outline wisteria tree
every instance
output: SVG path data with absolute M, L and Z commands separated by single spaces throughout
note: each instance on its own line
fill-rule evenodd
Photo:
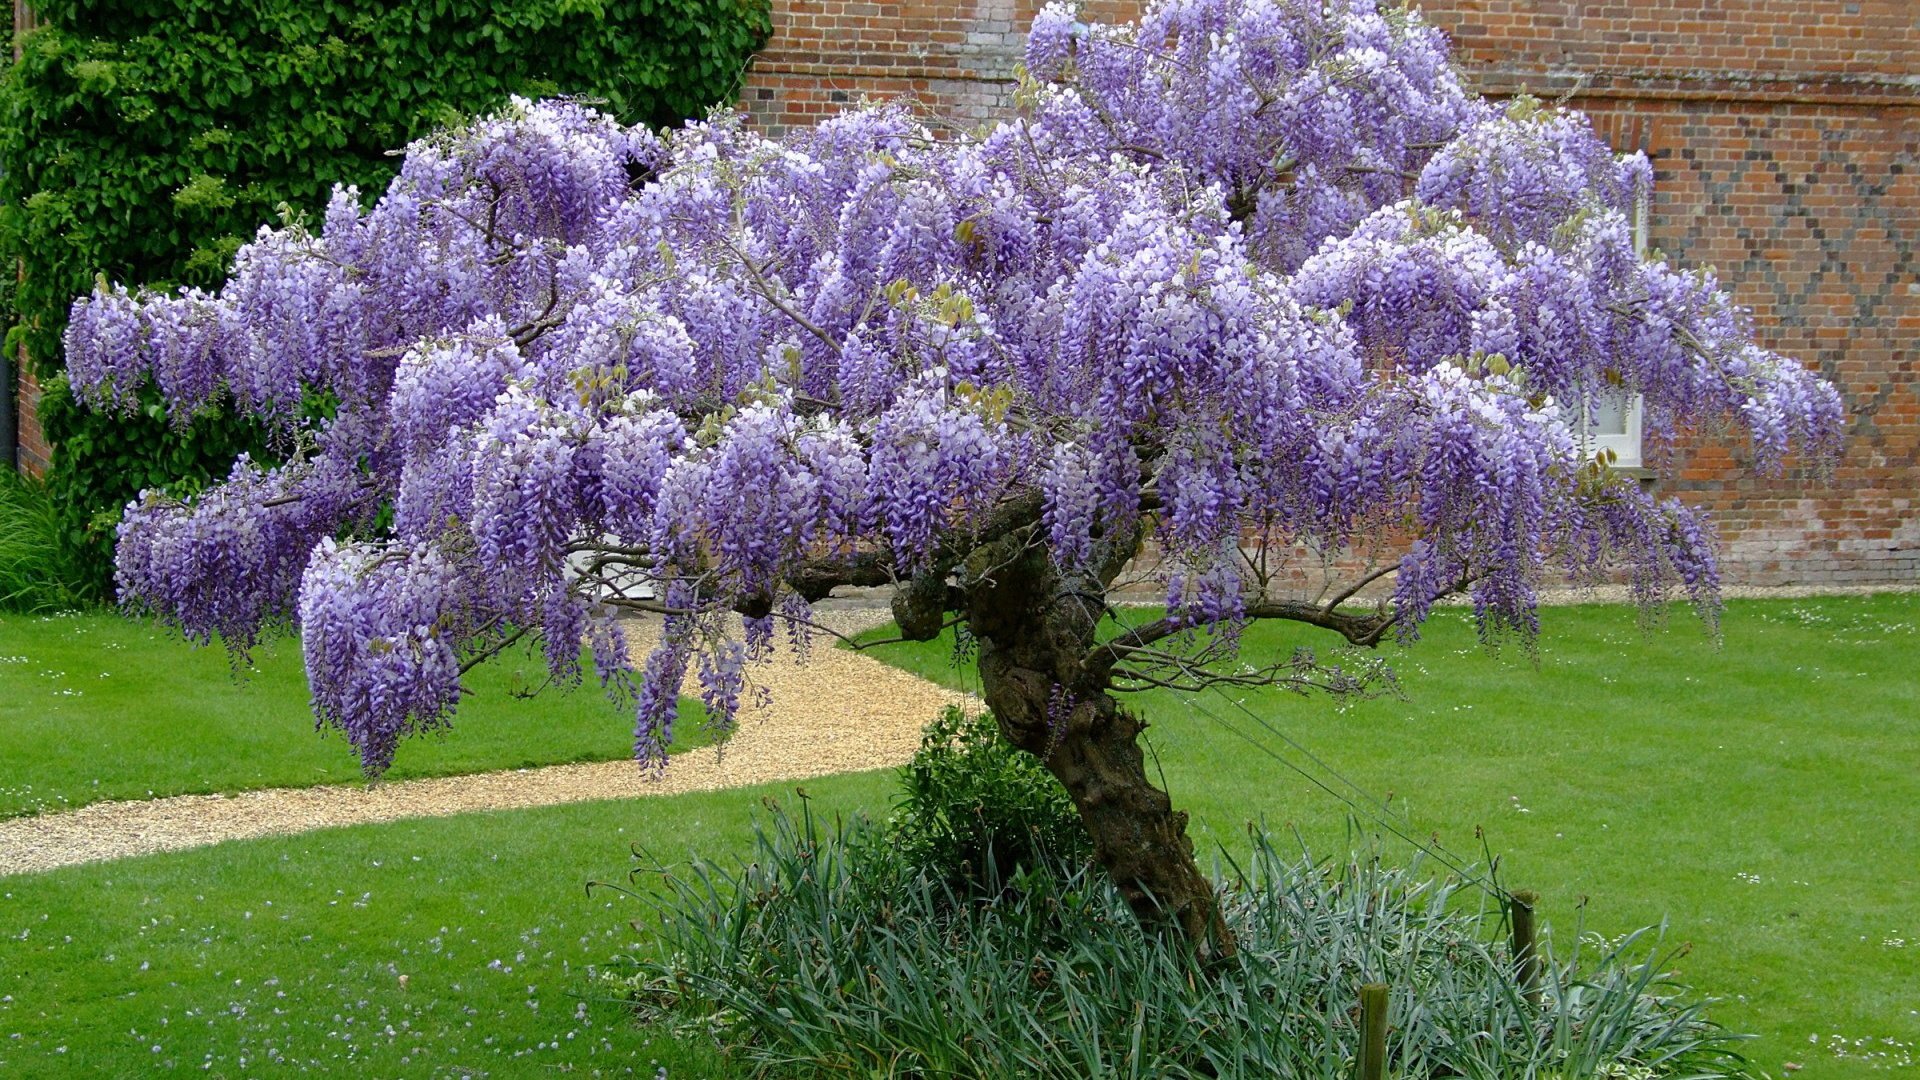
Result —
M 451 721 L 465 668 L 524 634 L 540 639 L 557 678 L 576 679 L 586 649 L 600 680 L 635 703 L 637 756 L 660 765 L 688 675 L 724 729 L 779 626 L 805 640 L 812 604 L 840 586 L 891 584 L 901 634 L 925 640 L 954 625 L 976 642 L 981 683 L 1006 739 L 1042 758 L 1079 806 L 1100 860 L 1145 919 L 1178 927 L 1201 953 L 1231 948 L 1179 814 L 1149 781 L 1124 691 L 1227 683 L 1352 686 L 1353 669 L 1239 652 L 1239 630 L 1254 619 L 1299 620 L 1359 646 L 1414 636 L 1436 600 L 1464 592 L 1485 634 L 1532 634 L 1540 584 L 1622 574 L 1648 602 L 1680 589 L 1711 611 L 1717 580 L 1709 525 L 1677 501 L 1655 502 L 1584 448 L 1583 416 L 1607 395 L 1638 394 L 1656 442 L 1706 423 L 1744 428 L 1763 468 L 1793 447 L 1830 455 L 1843 425 L 1839 395 L 1797 363 L 1756 346 L 1747 316 L 1709 276 L 1636 256 L 1628 211 L 1652 175 L 1644 157 L 1613 155 L 1579 116 L 1531 102 L 1488 103 L 1462 88 L 1439 34 L 1410 12 L 1360 0 L 1161 0 L 1138 25 L 1089 26 L 1053 5 L 1033 25 L 1017 115 L 978 137 L 932 132 L 903 107 L 867 106 L 773 142 L 728 113 L 664 134 L 626 128 L 576 102 L 528 103 L 409 148 L 402 173 L 374 204 L 339 190 L 321 222 L 262 229 L 218 293 L 137 294 L 104 286 L 75 306 L 67 346 L 73 382 L 100 408 L 124 406 L 152 379 L 181 418 L 228 399 L 282 431 L 288 460 L 270 469 L 242 459 L 227 482 L 184 501 L 149 492 L 126 510 L 117 551 L 122 599 L 243 651 L 267 625 L 298 624 L 319 721 L 342 730 L 377 775 L 403 736 Z M 1114 620 L 1109 596 L 1150 544 L 1167 614 L 1140 626 Z M 663 642 L 633 670 L 617 616 L 639 610 L 664 618 Z M 1312 598 L 1280 586 L 1296 568 L 1363 565 Z

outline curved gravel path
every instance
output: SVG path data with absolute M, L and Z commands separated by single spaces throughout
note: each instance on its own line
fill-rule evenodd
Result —
M 703 747 L 674 756 L 661 778 L 650 778 L 632 761 L 564 765 L 375 785 L 269 789 L 230 795 L 201 795 L 94 804 L 71 811 L 0 821 L 0 876 L 265 836 L 400 819 L 597 800 L 673 795 L 892 766 L 906 762 L 918 746 L 922 728 L 950 703 L 978 707 L 978 702 L 856 653 L 834 648 L 827 635 L 818 635 L 809 659 L 802 665 L 780 641 L 773 662 L 751 668 L 749 677 L 772 693 L 767 709 L 743 705 L 739 729 L 724 748 Z M 821 623 L 846 634 L 885 621 L 884 609 L 822 612 Z M 637 654 L 651 649 L 657 621 L 628 627 Z

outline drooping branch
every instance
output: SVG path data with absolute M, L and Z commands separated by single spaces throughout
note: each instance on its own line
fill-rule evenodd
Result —
M 832 352 L 839 353 L 842 344 L 831 334 L 801 313 L 790 303 L 782 298 L 764 271 L 775 262 L 771 258 L 765 266 L 756 266 L 751 256 L 734 243 L 731 238 L 723 236 L 721 242 L 737 259 L 752 281 L 754 292 L 781 314 L 819 340 Z
M 1133 668 L 1116 668 L 1113 674 L 1115 691 L 1124 692 L 1163 689 L 1184 693 L 1196 693 L 1228 687 L 1249 688 L 1278 688 L 1304 695 L 1317 691 L 1338 697 L 1373 696 L 1379 684 L 1393 685 L 1383 670 L 1370 669 L 1358 677 L 1339 669 L 1320 669 L 1291 662 L 1280 662 L 1243 672 L 1216 672 L 1187 663 L 1172 663 L 1167 674 L 1157 674 Z
M 1337 610 L 1340 606 L 1357 595 L 1369 585 L 1399 571 L 1400 565 L 1397 561 L 1375 569 L 1361 576 L 1348 586 L 1320 605 L 1324 610 L 1331 611 Z
M 1270 619 L 1295 621 L 1335 631 L 1352 644 L 1367 647 L 1377 645 L 1398 619 L 1391 610 L 1377 611 L 1363 615 L 1341 612 L 1331 605 L 1323 606 L 1286 601 L 1265 601 L 1247 606 L 1248 619 Z
M 529 631 L 529 627 L 519 626 L 498 637 L 472 652 L 461 661 L 458 672 L 463 675 L 497 656 L 523 639 Z M 498 619 L 475 637 L 480 637 L 498 627 Z
M 1285 620 L 1299 622 L 1334 631 L 1354 645 L 1368 647 L 1376 646 L 1394 625 L 1397 616 L 1389 609 L 1362 614 L 1338 611 L 1336 605 L 1320 605 L 1291 601 L 1266 600 L 1247 605 L 1245 615 L 1250 620 Z M 1130 656 L 1147 650 L 1156 642 L 1193 629 L 1193 619 L 1171 614 L 1140 626 L 1091 649 L 1082 663 L 1091 673 L 1112 673 L 1116 665 Z

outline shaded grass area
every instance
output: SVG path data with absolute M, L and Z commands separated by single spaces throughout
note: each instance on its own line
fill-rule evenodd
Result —
M 362 776 L 358 758 L 342 736 L 316 732 L 298 642 L 285 637 L 262 644 L 253 654 L 254 669 L 236 678 L 223 648 L 195 648 L 156 624 L 103 612 L 84 612 L 47 616 L 0 615 L 0 818 L 97 801 L 357 781 Z M 388 779 L 401 779 L 625 757 L 632 754 L 632 715 L 611 703 L 590 675 L 580 689 L 516 696 L 545 682 L 545 663 L 536 650 L 522 646 L 468 674 L 469 690 L 449 730 L 403 740 Z M 705 741 L 699 701 L 682 701 L 679 750 Z
M 1913 827 L 1920 780 L 1920 595 L 1729 602 L 1718 644 L 1685 615 L 1647 632 L 1629 608 L 1596 605 L 1545 609 L 1537 657 L 1513 648 L 1491 656 L 1459 610 L 1440 612 L 1417 647 L 1388 649 L 1406 695 L 1340 705 L 1274 691 L 1189 695 L 1153 691 L 1135 699 L 1153 724 L 1147 735 L 1176 805 L 1191 811 L 1203 860 L 1221 844 L 1238 852 L 1245 820 L 1298 828 L 1316 850 L 1345 850 L 1345 806 L 1284 763 L 1290 761 L 1371 810 L 1386 802 L 1401 831 L 1480 861 L 1480 829 L 1505 885 L 1544 893 L 1543 915 L 1562 936 L 1581 928 L 1611 936 L 1667 920 L 1670 940 L 1692 946 L 1674 965 L 1686 982 L 1725 1000 L 1715 1018 L 1762 1037 L 1753 1053 L 1769 1070 L 1802 1063 L 1798 1077 L 1854 1076 L 1876 1067 L 1920 1068 L 1920 835 Z M 875 647 L 871 655 L 951 686 L 977 688 L 971 666 L 954 666 L 952 639 Z M 1333 660 L 1329 635 L 1289 624 L 1261 624 L 1247 630 L 1248 650 L 1269 655 L 1306 644 Z M 1302 747 L 1380 802 L 1370 804 L 1307 759 Z
M 753 816 L 768 788 L 425 819 L 266 839 L 0 880 L 0 1076 L 15 1078 L 303 1075 L 393 1077 L 653 1076 L 664 1065 L 673 1079 L 737 1075 L 697 1040 L 678 1045 L 636 1026 L 625 1006 L 596 1000 L 588 969 L 636 946 L 641 905 L 610 891 L 584 889 L 590 879 L 625 883 L 631 842 L 666 858 L 748 851 Z M 887 801 L 891 776 L 872 773 L 809 782 L 816 808 L 880 807 Z

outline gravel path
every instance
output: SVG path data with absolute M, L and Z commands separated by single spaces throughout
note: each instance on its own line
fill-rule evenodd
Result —
M 750 668 L 750 676 L 773 695 L 765 710 L 744 706 L 739 729 L 722 751 L 707 746 L 674 756 L 661 779 L 649 779 L 633 761 L 581 764 L 389 783 L 372 787 L 333 786 L 99 803 L 71 811 L 0 821 L 0 876 L 158 852 L 181 850 L 231 840 L 401 819 L 597 800 L 681 794 L 904 764 L 918 746 L 921 729 L 949 703 L 978 703 L 865 656 L 834 648 L 821 634 L 804 666 L 780 642 L 773 663 Z M 820 614 L 821 623 L 846 634 L 887 620 L 884 609 L 852 609 Z M 631 625 L 629 634 L 637 655 L 651 648 L 658 622 Z

